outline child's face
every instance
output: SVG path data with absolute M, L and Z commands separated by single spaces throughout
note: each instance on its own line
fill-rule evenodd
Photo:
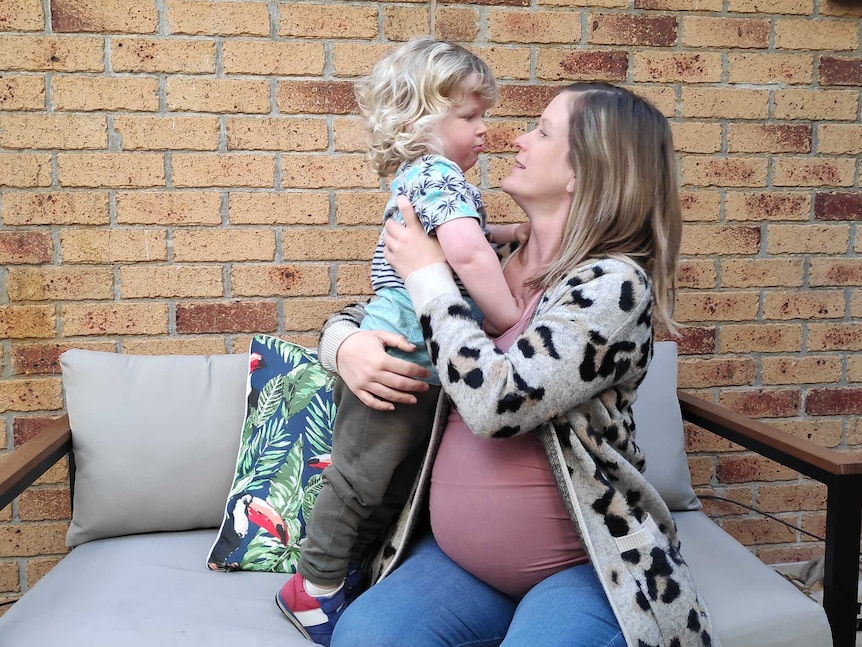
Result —
M 478 159 L 479 154 L 484 151 L 484 140 L 487 129 L 483 120 L 486 107 L 485 101 L 475 92 L 465 92 L 454 102 L 449 111 L 436 125 L 434 132 L 439 139 L 442 149 L 441 154 L 456 163 L 465 172 L 474 166 Z

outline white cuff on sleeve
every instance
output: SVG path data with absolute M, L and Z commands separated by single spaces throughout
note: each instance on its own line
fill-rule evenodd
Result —
M 436 263 L 415 271 L 409 275 L 405 281 L 405 286 L 413 303 L 414 310 L 418 315 L 422 313 L 427 303 L 438 296 L 445 294 L 460 294 L 449 266 L 445 263 Z
M 337 373 L 337 367 L 336 362 L 337 352 L 341 344 L 351 335 L 359 331 L 359 328 L 353 323 L 344 321 L 342 322 L 336 322 L 330 325 L 322 336 L 318 348 L 319 360 L 324 369 L 333 373 Z

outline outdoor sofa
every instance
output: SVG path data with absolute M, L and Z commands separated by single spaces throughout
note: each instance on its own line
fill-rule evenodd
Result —
M 273 598 L 287 576 L 278 573 L 212 571 L 205 562 L 225 512 L 225 498 L 233 477 L 244 412 L 249 364 L 246 355 L 198 356 L 134 356 L 73 349 L 61 357 L 67 414 L 0 461 L 0 508 L 7 506 L 51 466 L 68 455 L 72 475 L 73 514 L 67 542 L 75 547 L 0 618 L 0 644 L 4 647 L 108 647 L 168 647 L 238 645 L 301 647 L 308 644 L 283 617 Z M 677 348 L 673 342 L 660 342 L 635 406 L 637 440 L 647 454 L 647 476 L 675 513 L 684 558 L 688 561 L 724 647 L 828 647 L 850 647 L 855 644 L 857 570 L 859 546 L 862 464 L 851 457 L 792 436 L 676 390 Z M 684 419 L 802 472 L 828 485 L 825 609 L 749 551 L 704 514 L 692 488 L 683 442 Z

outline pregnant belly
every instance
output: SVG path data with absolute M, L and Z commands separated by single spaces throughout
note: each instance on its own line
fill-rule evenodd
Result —
M 556 486 L 544 451 L 536 435 L 532 432 L 513 438 L 494 440 L 474 437 L 455 411 L 450 417 L 433 467 L 430 500 L 432 529 L 438 545 L 455 563 L 502 592 L 519 597 L 541 580 L 561 570 L 588 561 L 581 542 Z

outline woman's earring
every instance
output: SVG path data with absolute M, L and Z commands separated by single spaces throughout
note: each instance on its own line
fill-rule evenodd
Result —
M 574 183 L 575 181 L 573 177 L 568 183 L 566 188 L 567 192 L 572 193 L 574 188 Z

